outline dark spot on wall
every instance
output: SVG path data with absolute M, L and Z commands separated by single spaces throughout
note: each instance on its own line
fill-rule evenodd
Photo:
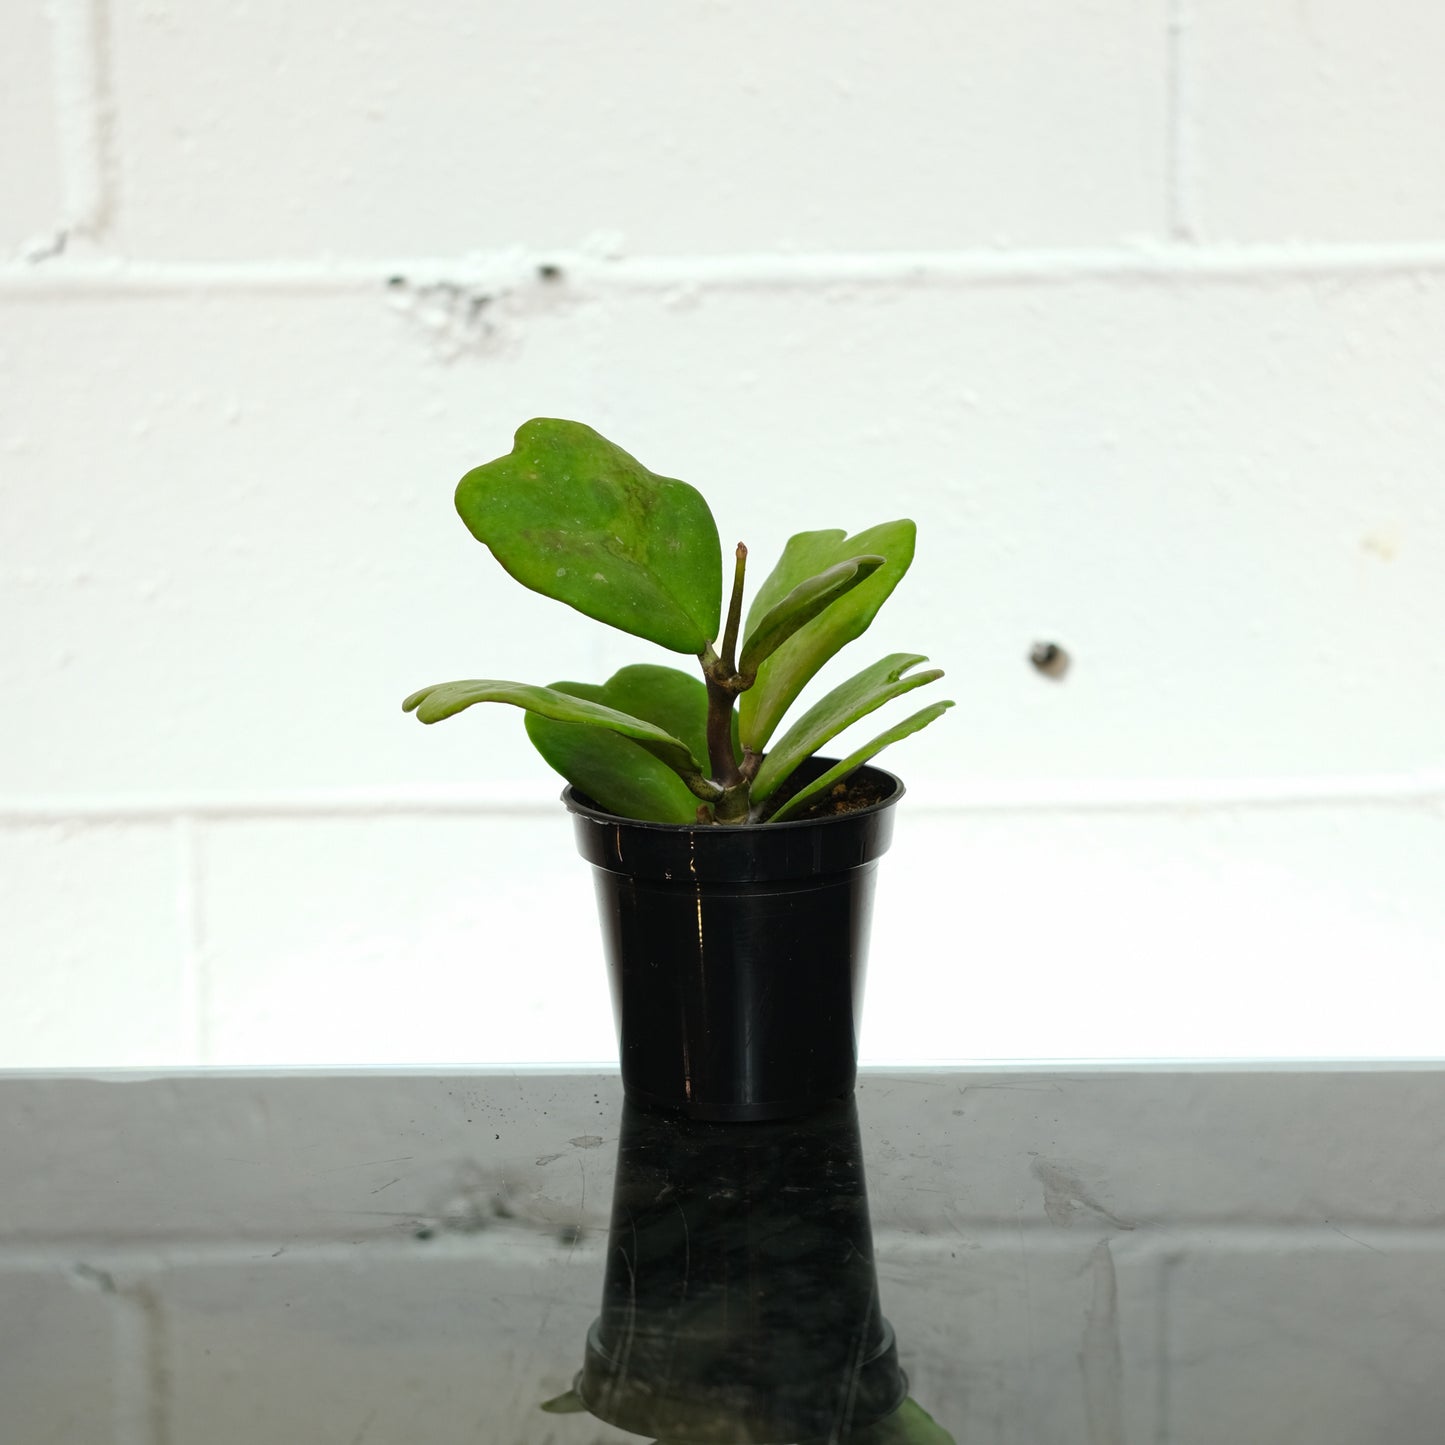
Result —
M 1069 669 L 1072 660 L 1068 652 L 1059 644 L 1049 641 L 1041 641 L 1034 644 L 1029 654 L 1029 661 L 1040 674 L 1052 680 L 1062 680 Z

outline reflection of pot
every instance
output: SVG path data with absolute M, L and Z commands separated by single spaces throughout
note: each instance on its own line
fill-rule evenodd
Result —
M 597 810 L 571 787 L 563 792 L 582 856 L 592 862 L 618 1029 L 623 1085 L 628 1098 L 707 1119 L 739 1121 L 785 1117 L 849 1095 L 854 1087 L 874 871 L 892 836 L 893 808 L 905 791 L 896 776 L 865 767 L 853 775 L 856 785 L 876 790 L 877 802 L 857 811 L 806 821 L 746 826 L 681 826 L 635 821 Z M 814 758 L 797 770 L 801 781 L 821 773 L 831 760 Z
M 624 1106 L 601 1316 L 590 1329 L 577 1390 L 588 1411 L 603 1421 L 643 1435 L 696 1445 L 828 1439 L 864 1427 L 895 1411 L 907 1393 L 891 1329 L 880 1313 L 856 1107 L 850 1098 L 793 1123 L 730 1125 L 687 1122 Z

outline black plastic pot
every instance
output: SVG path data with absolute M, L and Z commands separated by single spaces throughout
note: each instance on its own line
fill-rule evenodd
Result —
M 898 1409 L 908 1391 L 891 1327 L 881 1315 L 856 1108 L 851 1100 L 830 1105 L 800 1120 L 743 1127 L 682 1120 L 624 1105 L 601 1314 L 588 1333 L 583 1367 L 574 1388 L 596 1418 L 648 1438 L 697 1445 L 836 1439 L 865 1428 Z
M 624 1089 L 628 1099 L 704 1119 L 741 1122 L 794 1116 L 851 1094 L 856 1084 L 857 1048 L 876 861 L 891 843 L 893 807 L 905 793 L 902 782 L 882 770 L 863 768 L 853 777 L 882 791 L 880 801 L 857 811 L 806 821 L 732 827 L 649 824 L 601 811 L 570 787 L 561 795 L 573 818 L 579 852 L 592 863 L 616 1018 Z M 815 777 L 831 760 L 813 759 L 807 767 Z

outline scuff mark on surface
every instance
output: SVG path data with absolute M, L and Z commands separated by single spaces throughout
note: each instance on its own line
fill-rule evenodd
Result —
M 115 1279 L 108 1271 L 92 1266 L 84 1262 L 79 1262 L 72 1268 L 76 1278 L 98 1289 L 105 1294 L 115 1294 L 119 1292 Z
M 584 1135 L 572 1138 L 568 1142 L 575 1147 L 586 1149 L 594 1149 L 602 1146 L 604 1142 L 603 1136 L 591 1135 Z
M 1384 1254 L 1379 1249 L 1327 1219 L 1325 1224 L 1337 1234 L 1355 1244 L 1373 1253 Z
M 1368 533 L 1361 538 L 1360 544 L 1362 551 L 1379 561 L 1387 563 L 1395 560 L 1399 551 L 1399 541 L 1392 528 L 1383 527 Z
M 421 331 L 437 360 L 450 364 L 466 355 L 504 354 L 513 350 L 520 339 L 519 322 L 532 315 L 551 314 L 580 305 L 582 297 L 564 282 L 567 274 L 556 260 L 537 263 L 517 254 L 500 259 L 478 275 L 419 275 L 396 272 L 386 277 L 385 292 L 389 306 Z
M 1050 1224 L 1067 1228 L 1082 1216 L 1090 1216 L 1120 1230 L 1132 1230 L 1136 1225 L 1119 1217 L 1097 1200 L 1078 1173 L 1061 1163 L 1040 1157 L 1033 1160 L 1031 1171 L 1043 1186 L 1043 1207 Z
M 22 249 L 21 257 L 27 264 L 39 264 L 64 254 L 70 237 L 69 227 L 60 226 L 47 235 L 32 238 Z
M 1079 1358 L 1082 1376 L 1089 1445 L 1126 1445 L 1122 1409 L 1122 1354 L 1119 1329 L 1117 1275 L 1109 1241 L 1103 1240 L 1096 1245 L 1089 1255 L 1090 1292 Z
M 495 1179 L 474 1162 L 465 1162 L 457 1168 L 451 1187 L 422 1221 L 429 1239 L 438 1228 L 448 1233 L 467 1235 L 480 1233 L 500 1220 L 511 1220 L 517 1216 L 513 1206 L 514 1188 L 503 1175 Z
M 438 358 L 450 362 L 466 352 L 490 349 L 496 338 L 496 326 L 488 311 L 497 298 L 493 292 L 476 284 L 445 280 L 415 283 L 404 276 L 394 275 L 388 279 L 387 288 L 394 309 L 420 327 L 427 335 Z

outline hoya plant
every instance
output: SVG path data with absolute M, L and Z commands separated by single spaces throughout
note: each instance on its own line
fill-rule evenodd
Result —
M 511 453 L 467 472 L 456 489 L 456 507 L 466 526 L 518 582 L 608 625 L 697 660 L 698 674 L 649 663 L 624 667 L 603 684 L 561 681 L 545 686 L 491 679 L 460 680 L 424 687 L 406 698 L 402 707 L 430 724 L 486 701 L 524 708 L 529 738 L 548 763 L 601 808 L 626 817 L 663 823 L 734 825 L 788 821 L 813 808 L 884 747 L 926 726 L 953 703 L 939 700 L 907 716 L 801 785 L 798 768 L 846 728 L 890 701 L 941 677 L 941 669 L 919 670 L 923 655 L 891 653 L 838 684 L 776 735 L 792 703 L 832 656 L 866 629 L 912 562 L 916 527 L 907 519 L 884 522 L 850 537 L 838 529 L 794 534 L 742 617 L 747 548 L 739 542 L 726 600 L 718 529 L 706 501 L 692 485 L 655 474 L 585 424 L 536 418 L 519 427 Z

